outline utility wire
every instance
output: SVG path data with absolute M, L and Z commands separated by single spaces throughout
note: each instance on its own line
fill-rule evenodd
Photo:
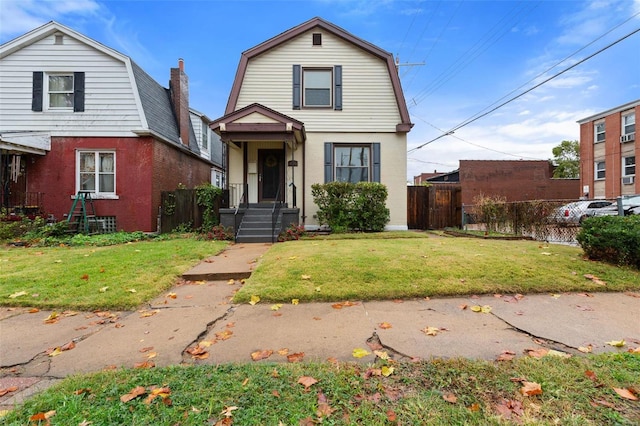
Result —
M 488 115 L 500 108 L 506 105 L 530 92 L 583 63 L 606 50 L 630 37 L 636 33 L 640 32 L 640 28 L 637 29 L 602 48 L 572 65 L 544 80 L 523 92 L 513 97 L 491 109 L 479 115 L 473 116 L 454 127 L 445 133 L 408 151 L 409 154 L 441 138 L 452 134 L 459 129 Z

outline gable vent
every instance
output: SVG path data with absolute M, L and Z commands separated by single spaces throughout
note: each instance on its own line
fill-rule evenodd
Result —
M 58 45 L 62 45 L 63 43 L 63 35 L 61 34 L 57 34 L 55 35 L 54 44 Z
M 312 42 L 313 46 L 321 46 L 322 44 L 322 34 L 320 33 L 313 33 L 312 40 L 313 40 Z

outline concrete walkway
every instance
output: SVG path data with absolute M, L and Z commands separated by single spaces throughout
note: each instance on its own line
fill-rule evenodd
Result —
M 230 362 L 252 362 L 251 354 L 260 351 L 271 356 L 260 362 L 288 362 L 287 355 L 304 354 L 303 361 L 335 359 L 343 361 L 356 361 L 351 352 L 358 347 L 371 353 L 357 361 L 374 362 L 374 349 L 384 350 L 396 360 L 425 359 L 436 357 L 463 357 L 492 360 L 507 351 L 523 357 L 529 349 L 553 349 L 575 355 L 581 355 L 579 348 L 591 348 L 593 353 L 623 351 L 640 345 L 640 293 L 549 294 L 517 296 L 508 295 L 376 302 L 356 301 L 331 303 L 285 304 L 275 311 L 269 303 L 237 305 L 231 303 L 232 296 L 259 263 L 270 244 L 236 244 L 214 257 L 207 259 L 183 275 L 175 287 L 136 311 L 118 312 L 84 312 L 62 317 L 56 324 L 44 324 L 51 311 L 29 313 L 27 308 L 0 308 L 0 390 L 16 386 L 16 390 L 0 398 L 0 410 L 9 409 L 30 396 L 69 375 L 151 363 L 157 367 L 179 364 L 214 364 Z M 473 312 L 471 306 L 491 306 L 489 313 Z M 628 346 L 617 348 L 605 343 L 624 339 Z M 50 351 L 67 346 L 74 346 L 56 356 L 49 356 Z

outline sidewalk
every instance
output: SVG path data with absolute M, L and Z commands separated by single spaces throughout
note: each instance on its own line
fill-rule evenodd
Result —
M 383 349 L 396 360 L 425 359 L 433 357 L 463 357 L 492 360 L 507 350 L 523 357 L 525 350 L 545 348 L 580 355 L 579 347 L 591 347 L 593 353 L 621 351 L 640 345 L 640 293 L 613 293 L 507 296 L 489 296 L 376 302 L 285 304 L 276 312 L 269 303 L 237 305 L 230 303 L 234 293 L 242 285 L 240 280 L 249 276 L 270 244 L 236 244 L 214 257 L 207 259 L 186 273 L 176 286 L 137 311 L 99 313 L 85 312 L 63 317 L 55 324 L 43 323 L 51 312 L 43 311 L 31 314 L 24 308 L 0 308 L 0 389 L 18 386 L 17 390 L 0 398 L 0 410 L 9 409 L 26 398 L 71 374 L 93 372 L 109 368 L 132 367 L 139 363 L 152 363 L 157 367 L 179 364 L 214 364 L 230 362 L 252 362 L 250 353 L 271 349 L 274 354 L 263 362 L 287 362 L 286 356 L 277 354 L 282 348 L 290 353 L 304 353 L 304 361 L 323 361 L 330 358 L 345 361 L 356 361 L 352 356 L 354 348 Z M 210 342 L 207 359 L 196 359 L 186 351 L 203 341 Z M 76 346 L 52 357 L 47 352 L 71 342 Z M 470 308 L 475 305 L 489 305 L 490 313 L 475 313 Z M 605 343 L 625 339 L 628 347 L 616 348 Z M 428 336 L 422 330 L 434 326 L 438 336 Z M 372 363 L 375 355 L 371 354 L 357 361 Z

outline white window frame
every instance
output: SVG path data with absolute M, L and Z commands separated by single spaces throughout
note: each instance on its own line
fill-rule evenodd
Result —
M 622 114 L 621 121 L 621 135 L 623 136 L 635 133 L 635 112 L 631 112 L 629 113 Z
M 594 180 L 604 180 L 606 177 L 606 165 L 605 161 L 596 161 L 594 165 Z M 603 176 L 599 176 L 599 173 L 603 174 L 601 175 Z M 603 167 L 599 168 L 600 164 Z
M 209 149 L 209 138 L 210 130 L 207 124 L 203 121 L 202 124 L 202 146 L 201 146 L 203 150 L 208 151 Z
M 627 156 L 622 158 L 622 176 L 624 177 L 635 176 L 636 160 L 635 155 L 630 155 L 632 156 Z M 627 164 L 627 159 L 633 159 L 633 163 L 629 164 Z
M 74 111 L 74 100 L 75 80 L 74 73 L 45 73 L 45 77 L 43 82 L 44 86 L 43 90 L 45 95 L 45 106 L 47 110 L 62 111 Z M 66 90 L 54 91 L 50 89 L 50 77 L 70 77 L 72 82 L 72 86 L 70 90 Z M 51 106 L 51 94 L 69 94 L 71 101 L 70 105 L 59 107 L 61 106 Z
M 106 149 L 102 150 L 78 149 L 76 152 L 76 193 L 79 191 L 86 191 L 91 192 L 93 199 L 118 199 L 116 183 L 117 183 L 117 160 L 116 151 Z M 93 154 L 95 163 L 94 170 L 94 186 L 95 190 L 90 190 L 82 189 L 81 180 L 81 158 L 82 154 Z M 99 170 L 99 162 L 100 154 L 113 154 L 113 172 L 104 172 Z M 100 180 L 99 178 L 101 174 L 113 174 L 113 191 L 100 191 Z
M 352 144 L 344 143 L 342 144 L 334 144 L 333 149 L 334 150 L 333 155 L 334 160 L 333 163 L 333 173 L 335 181 L 348 182 L 352 182 L 349 180 L 340 179 L 338 169 L 360 169 L 367 168 L 367 180 L 361 180 L 357 182 L 372 182 L 373 162 L 373 150 L 371 144 Z M 367 164 L 351 164 L 343 165 L 339 158 L 339 151 L 346 148 L 351 150 L 354 148 L 362 148 L 367 150 Z
M 606 136 L 606 132 L 605 123 L 606 122 L 602 121 L 600 122 L 594 123 L 594 143 L 600 143 L 605 142 Z M 601 135 L 601 139 L 599 139 L 599 135 Z M 601 130 L 598 128 L 601 127 Z
M 308 108 L 332 108 L 333 106 L 333 68 L 327 67 L 328 68 L 320 67 L 308 67 L 302 69 L 302 93 L 303 107 Z M 307 101 L 309 97 L 307 95 L 307 89 L 319 89 L 328 90 L 329 94 L 327 104 L 309 104 Z M 324 73 L 328 74 L 329 78 L 328 86 L 309 87 L 307 75 L 312 73 Z

